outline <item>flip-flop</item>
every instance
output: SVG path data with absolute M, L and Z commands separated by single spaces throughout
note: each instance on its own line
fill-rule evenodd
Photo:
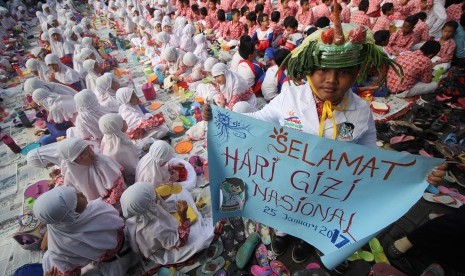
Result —
M 454 133 L 449 133 L 444 140 L 443 143 L 447 145 L 453 145 L 458 143 L 457 139 L 457 135 Z
M 201 266 L 197 269 L 196 274 L 198 276 L 204 276 L 213 275 L 218 271 L 224 267 L 225 263 L 225 262 L 224 258 L 220 256 L 218 258 L 210 260 L 206 262 Z
M 277 260 L 272 260 L 270 264 L 271 267 L 273 272 L 279 276 L 289 276 L 291 275 L 289 271 L 282 262 L 281 262 Z
M 243 269 L 247 264 L 249 262 L 250 258 L 253 253 L 255 248 L 258 244 L 260 240 L 258 233 L 252 233 L 238 250 L 236 254 L 236 264 L 239 269 Z
M 390 264 L 387 257 L 384 252 L 383 248 L 380 243 L 378 239 L 376 237 L 371 240 L 370 240 L 369 244 L 372 254 L 373 252 L 374 257 L 374 261 L 377 263 L 381 263 L 381 262 L 385 263 Z
M 440 190 L 433 185 L 429 184 L 426 190 L 426 191 L 433 194 L 439 194 L 440 192 Z
M 212 243 L 208 249 L 206 250 L 205 251 L 199 259 L 199 262 L 202 263 L 212 259 L 216 259 L 218 257 L 223 253 L 224 249 L 223 245 L 221 241 L 217 240 L 216 242 Z
M 306 266 L 307 271 L 308 270 L 315 269 L 319 269 L 322 267 L 317 263 L 313 262 L 309 264 Z
M 231 223 L 234 228 L 235 232 L 234 237 L 236 241 L 240 243 L 244 242 L 246 238 L 245 235 L 245 230 L 243 221 L 241 217 L 236 217 L 234 218 L 229 218 L 230 223 Z
M 357 250 L 359 251 L 354 252 L 352 256 L 350 256 L 347 260 L 349 261 L 360 260 L 360 259 L 365 261 L 367 262 L 371 262 L 375 260 L 374 255 L 370 252 L 361 250 Z
M 400 276 L 409 276 L 392 266 L 388 264 L 384 263 L 378 263 L 374 265 L 373 265 L 371 270 L 371 274 L 369 275 L 384 276 L 393 276 L 391 275 Z
M 423 271 L 423 273 L 419 276 L 427 275 L 442 276 L 446 275 L 444 269 L 438 264 L 434 263 L 430 265 Z M 427 274 L 428 273 L 430 274 Z
M 258 262 L 258 265 L 261 267 L 269 267 L 268 261 L 267 257 L 268 253 L 266 246 L 264 244 L 260 244 L 257 248 L 255 252 L 255 256 Z
M 424 199 L 430 202 L 436 203 L 440 203 L 447 206 L 454 208 L 458 208 L 462 206 L 463 204 L 459 201 L 453 198 L 448 195 L 440 194 L 436 195 L 429 193 L 424 193 L 423 196 Z
M 269 227 L 263 224 L 258 224 L 258 230 L 261 237 L 261 242 L 266 245 L 267 245 L 271 244 L 271 238 L 270 231 Z
M 453 188 L 448 188 L 444 186 L 440 185 L 442 186 L 438 186 L 438 190 L 443 194 L 449 195 L 451 197 L 458 200 L 459 201 L 463 204 L 465 204 L 465 196 L 461 194 L 460 193 L 457 189 Z
M 256 265 L 252 265 L 250 271 L 253 276 L 270 276 L 273 272 L 270 266 L 263 267 Z

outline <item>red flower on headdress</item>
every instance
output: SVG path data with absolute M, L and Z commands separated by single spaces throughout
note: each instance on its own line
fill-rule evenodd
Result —
M 355 44 L 359 44 L 364 42 L 366 38 L 366 28 L 363 26 L 359 26 L 354 29 L 353 29 L 349 32 L 349 36 L 348 36 L 351 43 Z
M 325 30 L 321 33 L 321 39 L 324 44 L 332 44 L 334 37 L 334 29 L 330 28 L 329 28 Z

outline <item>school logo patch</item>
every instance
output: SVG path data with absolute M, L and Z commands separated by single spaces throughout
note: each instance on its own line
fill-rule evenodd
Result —
M 353 139 L 353 134 L 355 126 L 351 123 L 349 122 L 345 122 L 343 123 L 338 125 L 338 137 L 337 139 L 341 141 L 352 141 Z
M 287 127 L 296 130 L 301 131 L 303 130 L 303 126 L 301 121 L 299 117 L 294 114 L 296 113 L 292 110 L 290 110 L 287 115 L 289 116 L 287 117 L 285 117 L 284 120 L 284 127 Z

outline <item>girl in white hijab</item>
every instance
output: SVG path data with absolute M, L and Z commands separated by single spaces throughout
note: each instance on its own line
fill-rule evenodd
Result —
M 196 45 L 196 46 L 193 52 L 195 56 L 197 56 L 198 57 L 200 61 L 205 61 L 208 57 L 209 59 L 209 55 L 207 50 L 206 39 L 204 34 L 198 34 L 194 36 L 193 40 Z
M 82 192 L 87 199 L 90 200 L 101 198 L 106 202 L 113 205 L 118 206 L 120 198 L 126 187 L 121 170 L 121 166 L 110 158 L 100 154 L 95 153 L 91 146 L 82 139 L 72 138 L 68 138 L 58 143 L 58 152 L 62 160 L 61 166 L 64 177 L 64 185 L 73 187 L 78 191 Z
M 178 50 L 173 47 L 167 47 L 162 51 L 161 55 L 161 59 L 165 61 L 167 63 L 167 67 L 164 69 L 167 70 L 170 75 L 173 75 L 177 76 L 183 74 L 187 68 L 183 63 L 182 60 L 183 60 L 184 52 Z
M 52 93 L 46 88 L 39 88 L 32 93 L 32 98 L 35 103 L 40 106 L 44 107 L 48 111 L 48 116 L 47 121 L 53 123 L 63 123 L 69 121 L 74 122 L 75 117 L 77 113 L 75 102 L 72 96 L 66 95 L 61 95 Z
M 25 81 L 24 86 L 23 88 L 26 94 L 32 94 L 36 89 L 43 88 L 48 89 L 51 93 L 61 95 L 67 95 L 72 97 L 76 94 L 75 90 L 67 86 L 58 83 L 46 82 L 41 80 L 37 78 L 30 78 Z
M 102 70 L 96 60 L 88 59 L 83 62 L 83 68 L 87 74 L 85 78 L 86 88 L 92 91 L 95 91 L 96 87 L 96 79 L 102 75 Z
M 37 77 L 41 80 L 44 81 L 48 81 L 49 79 L 50 72 L 48 68 L 45 63 L 36 59 L 32 58 L 31 58 L 26 61 L 26 68 L 31 71 L 32 74 Z
M 196 89 L 195 95 L 198 96 L 202 97 L 205 101 L 215 101 L 215 103 L 218 99 L 219 93 L 219 89 L 216 83 L 208 82 L 210 83 L 201 83 L 197 84 Z M 214 57 L 210 57 L 205 60 L 205 61 L 203 65 L 203 73 L 205 77 L 211 77 L 211 71 L 214 65 L 220 62 Z
M 102 116 L 99 121 L 99 127 L 103 135 L 100 146 L 100 149 L 102 153 L 120 164 L 123 168 L 123 174 L 127 183 L 135 183 L 135 176 L 136 166 L 139 161 L 137 154 L 137 149 L 136 147 L 125 133 L 127 129 L 127 124 L 119 114 L 110 113 Z
M 99 119 L 110 111 L 100 105 L 95 94 L 91 90 L 85 89 L 75 95 L 74 97 L 78 111 L 78 115 L 76 118 L 75 127 L 76 125 L 80 138 L 87 140 L 93 140 L 98 142 L 103 138 L 103 134 L 100 130 L 99 125 Z
M 167 142 L 159 140 L 154 142 L 151 146 L 148 153 L 140 160 L 136 168 L 136 182 L 147 182 L 151 183 L 156 187 L 166 183 L 171 182 L 177 177 L 171 176 L 168 163 L 174 156 L 174 151 L 170 145 Z
M 114 207 L 105 203 L 100 199 L 89 201 L 72 187 L 56 187 L 40 196 L 34 203 L 33 212 L 38 219 L 47 225 L 47 251 L 43 257 L 42 265 L 44 271 L 47 275 L 54 272 L 61 275 L 81 275 L 81 268 L 95 261 L 95 269 L 102 275 L 125 275 L 127 271 L 138 259 L 128 248 L 128 244 L 124 242 L 124 222 Z
M 123 216 L 127 218 L 126 222 L 126 226 L 128 230 L 131 246 L 135 252 L 139 253 L 159 265 L 163 265 L 182 262 L 187 260 L 196 253 L 208 247 L 213 239 L 213 226 L 211 220 L 204 220 L 196 209 L 195 204 L 189 193 L 184 191 L 175 198 L 176 206 L 173 210 L 167 209 L 164 200 L 155 193 L 152 183 L 137 182 L 126 190 L 122 196 L 121 201 Z M 187 205 L 189 206 L 196 212 L 198 217 L 196 222 L 191 222 L 186 216 Z M 173 217 L 172 212 L 176 212 L 181 218 L 179 222 Z
M 165 49 L 170 47 L 169 40 L 170 42 L 170 35 L 163 31 L 159 33 L 158 33 L 156 37 L 156 38 L 158 45 L 159 53 L 158 51 L 159 56 L 164 50 Z
M 55 165 L 59 166 L 61 164 L 61 160 L 57 152 L 57 143 L 52 143 L 32 150 L 28 152 L 27 157 L 27 164 L 39 168 L 46 168 Z
M 133 88 L 119 88 L 116 93 L 116 98 L 120 105 L 119 110 L 119 114 L 124 118 L 128 125 L 128 134 L 134 131 L 138 128 L 144 128 L 145 122 L 153 116 L 150 113 L 144 114 L 139 106 L 139 99 L 134 92 Z M 150 129 L 151 135 L 154 138 L 158 139 L 164 137 L 169 131 L 168 127 L 164 124 Z
M 106 73 L 96 79 L 96 88 L 94 91 L 100 104 L 105 107 L 111 112 L 118 113 L 119 109 L 119 104 L 116 98 L 116 92 L 120 87 L 119 83 L 115 77 L 112 73 Z
M 88 37 L 84 37 L 82 40 L 82 44 L 83 46 L 88 48 L 94 52 L 95 58 L 100 65 L 104 60 L 103 59 L 93 45 L 93 43 L 92 38 Z
M 198 59 L 193 53 L 189 52 L 188 52 L 184 54 L 182 62 L 184 67 L 185 67 L 184 73 L 179 76 L 179 80 L 186 81 L 184 82 L 191 83 L 197 81 L 201 79 L 202 79 L 201 66 L 197 66 L 198 64 Z
M 228 69 L 226 64 L 222 63 L 218 63 L 213 66 L 212 71 L 212 75 L 219 86 L 219 91 L 220 95 L 218 101 L 218 103 L 221 107 L 236 111 L 234 108 L 235 104 L 242 101 L 246 102 L 250 105 L 250 109 L 254 109 L 256 106 L 256 99 L 255 95 L 252 90 L 249 86 L 246 80 L 236 73 L 233 72 Z M 241 108 L 245 107 L 241 104 Z
M 193 37 L 195 33 L 195 29 L 194 25 L 190 24 L 186 24 L 182 31 L 182 34 L 180 42 L 180 47 L 183 51 L 188 52 L 193 52 L 195 48 L 195 44 L 193 40 Z
M 57 28 L 50 28 L 49 31 L 50 41 L 52 53 L 55 54 L 60 58 L 62 58 L 68 55 L 72 55 L 74 52 L 74 48 L 72 44 L 64 40 L 62 36 L 61 31 Z
M 73 69 L 63 64 L 58 56 L 54 54 L 48 54 L 45 58 L 45 62 L 48 67 L 52 73 L 49 79 L 49 81 L 53 82 L 57 82 L 68 86 L 78 91 L 82 90 L 81 77 L 79 73 Z

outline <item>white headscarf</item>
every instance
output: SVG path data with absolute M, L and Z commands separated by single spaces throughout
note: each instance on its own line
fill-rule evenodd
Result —
M 27 157 L 27 164 L 32 166 L 35 167 L 41 168 L 45 168 L 51 163 L 59 166 L 61 162 L 61 160 L 58 155 L 57 150 L 57 143 L 53 143 L 46 145 L 36 149 L 34 149 L 28 152 Z
M 60 58 L 64 57 L 65 55 L 72 54 L 74 53 L 74 49 L 72 45 L 64 40 L 62 36 L 60 41 L 56 41 L 52 38 L 52 34 L 58 34 L 62 35 L 61 31 L 57 28 L 50 28 L 48 32 L 50 37 L 50 42 L 52 53 L 57 55 Z
M 195 45 L 193 40 L 193 36 L 195 33 L 195 29 L 194 25 L 190 24 L 186 24 L 188 25 L 185 25 L 182 31 L 182 34 L 180 44 L 180 48 L 186 52 L 193 52 L 195 48 Z
M 226 80 L 225 84 L 219 86 L 221 92 L 224 96 L 228 102 L 234 95 L 238 95 L 243 93 L 248 90 L 249 87 L 247 81 L 237 74 L 232 72 L 228 69 L 226 64 L 222 63 L 218 63 L 213 66 L 212 71 L 212 76 L 215 77 L 220 75 L 224 75 Z
M 73 69 L 65 65 L 63 65 L 58 55 L 54 54 L 48 54 L 45 58 L 45 62 L 47 66 L 53 64 L 58 64 L 60 72 L 54 72 L 56 79 L 60 82 L 69 85 L 79 82 L 81 77 L 79 73 Z
M 116 98 L 120 105 L 119 110 L 119 114 L 124 118 L 128 125 L 128 131 L 129 131 L 139 126 L 140 123 L 145 117 L 142 111 L 138 105 L 132 106 L 129 102 L 134 91 L 132 88 L 119 88 L 116 93 Z
M 90 90 L 95 91 L 96 85 L 96 79 L 102 75 L 98 75 L 94 70 L 94 68 L 97 62 L 96 60 L 88 59 L 83 62 L 83 68 L 87 74 L 86 75 L 85 82 L 86 80 L 86 88 Z
M 86 139 L 101 140 L 103 135 L 99 128 L 99 119 L 110 111 L 105 108 L 101 106 L 98 101 L 96 96 L 91 90 L 85 89 L 75 95 L 74 97 L 78 111 L 78 115 L 75 124 L 82 139 Z
M 161 43 L 160 51 L 164 51 L 163 50 L 170 47 L 169 43 L 170 39 L 170 35 L 163 31 L 159 33 L 158 33 L 156 37 L 157 41 L 160 43 Z
M 121 197 L 121 206 L 124 217 L 127 218 L 126 223 L 130 238 L 131 247 L 135 252 L 139 252 L 146 258 L 160 250 L 164 251 L 172 249 L 177 243 L 179 239 L 178 228 L 178 223 L 174 217 L 164 208 L 163 201 L 154 193 L 154 187 L 152 183 L 137 182 L 126 190 Z
M 108 156 L 120 164 L 124 169 L 123 173 L 132 175 L 133 179 L 136 170 L 136 166 L 139 161 L 136 152 L 137 150 L 135 146 L 126 134 L 122 132 L 124 121 L 122 117 L 118 114 L 111 113 L 102 116 L 99 121 L 99 127 L 103 135 L 100 147 L 102 154 Z
M 149 152 L 143 157 L 141 159 L 136 168 L 136 182 L 149 182 L 156 186 L 168 182 L 170 177 L 170 174 L 168 170 L 168 162 L 173 158 L 174 152 L 172 148 L 166 141 L 158 140 L 151 145 Z
M 81 42 L 83 46 L 88 48 L 94 52 L 96 59 L 99 64 L 103 62 L 104 61 L 103 59 L 95 48 L 92 44 L 92 38 L 88 37 L 84 37 Z
M 184 54 L 183 59 L 183 64 L 188 67 L 192 67 L 196 65 L 198 61 L 198 59 L 193 53 L 189 52 L 188 52 Z
M 88 166 L 79 164 L 73 161 L 90 145 L 81 139 L 72 138 L 68 138 L 58 143 L 58 152 L 62 160 L 61 166 L 64 177 L 64 185 L 73 187 L 84 194 L 87 200 L 93 200 L 102 197 L 102 198 L 108 196 L 109 191 L 114 188 L 115 182 L 121 175 L 121 166 L 111 159 L 103 155 L 95 153 L 96 157 L 96 161 L 92 164 Z
M 220 62 L 215 58 L 213 57 L 210 57 L 206 59 L 204 63 L 204 71 L 209 72 L 211 72 L 214 65 Z
M 35 90 L 32 94 L 33 99 L 37 104 L 46 108 L 48 112 L 48 121 L 52 121 L 56 123 L 62 123 L 68 121 L 73 121 L 77 111 L 75 103 L 73 97 L 68 95 L 62 95 L 51 93 L 49 89 L 45 88 L 40 88 Z
M 209 56 L 207 49 L 206 40 L 205 36 L 202 34 L 198 34 L 194 36 L 193 41 L 195 42 L 196 46 L 193 52 L 199 59 L 200 60 L 205 60 L 210 57 Z
M 68 86 L 56 83 L 49 82 L 45 82 L 37 78 L 30 78 L 25 81 L 24 86 L 23 88 L 26 94 L 32 94 L 36 89 L 43 88 L 47 89 L 52 93 L 60 95 L 66 95 L 74 97 L 75 94 L 76 96 L 76 91 Z
M 97 96 L 97 98 L 101 105 L 106 107 L 112 112 L 118 112 L 120 105 L 116 99 L 116 92 L 111 88 L 112 82 L 116 79 L 112 73 L 106 73 L 96 79 L 96 89 L 94 90 Z
M 43 81 L 48 81 L 48 77 L 50 74 L 50 73 L 47 67 L 44 63 L 33 58 L 31 58 L 26 61 L 26 68 L 30 70 L 31 71 L 37 71 L 38 73 L 38 77 Z
M 124 228 L 124 223 L 123 219 L 119 217 L 118 211 L 110 205 L 103 202 L 99 199 L 88 203 L 88 204 L 82 213 L 76 213 L 77 200 L 76 191 L 73 187 L 56 187 L 40 196 L 34 203 L 33 211 L 36 217 L 41 221 L 47 224 L 48 236 L 48 250 L 44 257 L 43 261 L 45 270 L 48 271 L 53 267 L 57 267 L 61 272 L 68 272 L 76 268 L 83 267 L 92 261 L 100 261 L 100 258 L 108 251 L 114 249 L 117 245 L 117 233 Z

